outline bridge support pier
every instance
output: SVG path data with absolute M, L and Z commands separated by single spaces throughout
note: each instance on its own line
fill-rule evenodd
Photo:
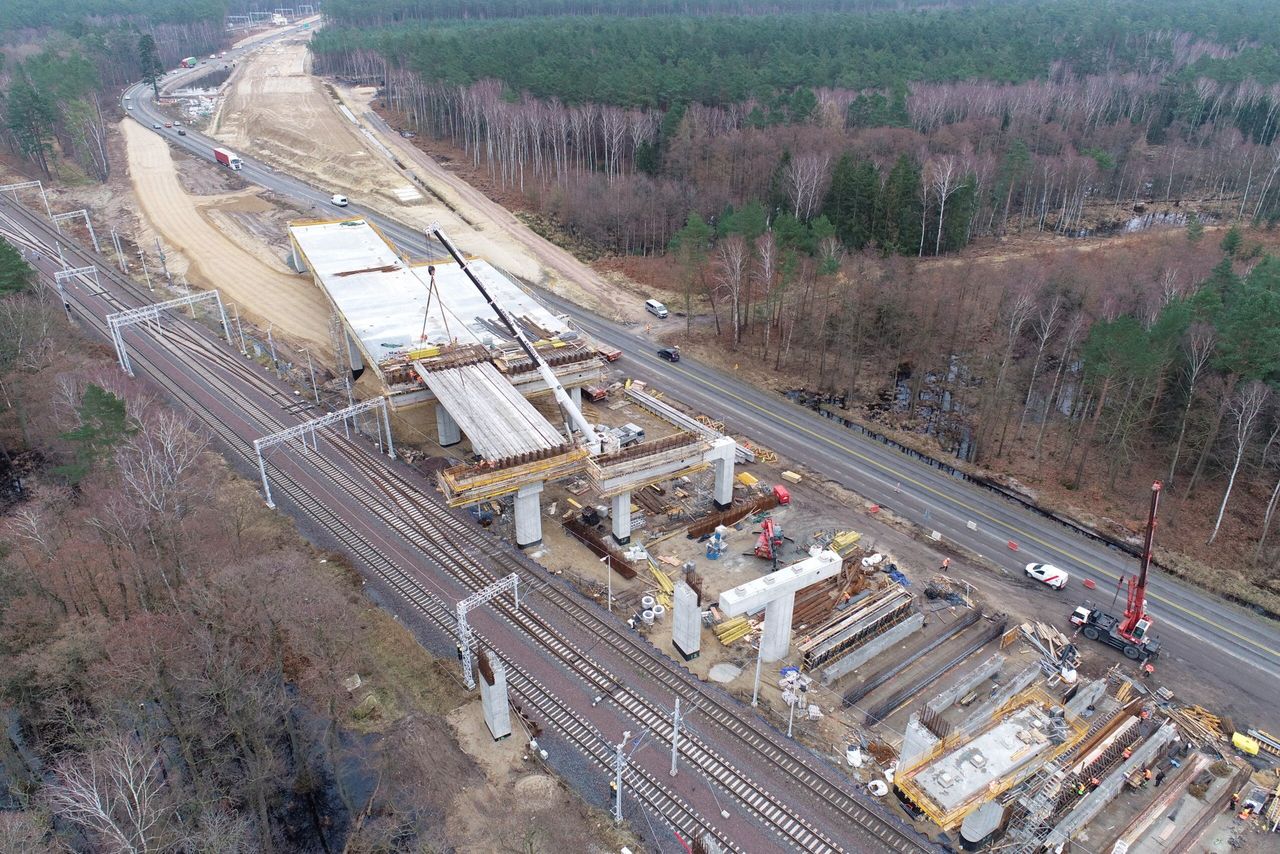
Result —
M 539 545 L 542 541 L 540 502 L 540 496 L 544 488 L 544 482 L 538 481 L 522 485 L 515 495 L 514 506 L 516 543 L 521 549 Z
M 631 535 L 631 500 L 632 494 L 629 490 L 611 497 L 611 515 L 612 533 L 615 540 L 619 545 L 628 545 Z
M 435 413 L 439 442 L 442 447 L 447 447 L 461 442 L 461 434 L 459 426 L 442 403 L 437 402 Z
M 736 443 L 731 437 L 722 437 L 714 441 L 703 459 L 712 464 L 714 471 L 714 486 L 713 501 L 717 509 L 724 510 L 732 506 Z

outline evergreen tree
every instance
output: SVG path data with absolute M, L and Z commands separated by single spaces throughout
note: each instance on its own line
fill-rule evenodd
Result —
M 921 168 L 913 159 L 904 154 L 900 156 L 887 178 L 880 198 L 879 213 L 877 217 L 876 239 L 885 253 L 916 254 L 920 242 L 922 226 Z
M 1220 245 L 1220 247 L 1228 258 L 1234 258 L 1241 246 L 1242 242 L 1242 236 L 1238 226 L 1232 225 L 1224 235 Z
M 863 249 L 875 236 L 876 209 L 880 193 L 880 180 L 878 171 L 872 162 L 864 160 L 856 160 L 851 153 L 846 153 L 837 161 L 822 211 L 834 226 L 836 235 L 846 247 L 857 251 Z
M 1194 213 L 1189 216 L 1186 226 L 1186 232 L 1188 241 L 1192 243 L 1197 243 L 1203 237 L 1204 231 L 1204 227 L 1198 216 Z
M 36 89 L 23 74 L 15 79 L 8 94 L 6 114 L 6 124 L 16 141 L 21 152 L 36 163 L 46 177 L 50 176 L 48 158 L 51 152 L 50 139 L 57 113 L 47 95 Z
M 108 459 L 118 444 L 138 429 L 130 423 L 123 400 L 92 383 L 85 390 L 78 412 L 80 424 L 77 428 L 65 433 L 60 437 L 72 444 L 74 449 L 74 461 L 54 470 L 73 485 L 77 484 L 89 474 L 95 465 Z
M 32 283 L 34 275 L 34 271 L 23 259 L 18 251 L 5 241 L 0 240 L 0 295 L 6 295 L 22 291 Z
M 158 54 L 156 43 L 150 34 L 145 34 L 140 37 L 138 44 L 138 52 L 142 75 L 142 80 L 152 86 L 155 97 L 159 98 L 158 79 L 165 71 Z

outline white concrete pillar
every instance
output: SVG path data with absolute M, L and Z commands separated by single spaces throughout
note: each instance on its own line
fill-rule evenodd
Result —
M 485 721 L 495 741 L 511 735 L 510 710 L 508 696 L 506 670 L 500 659 L 491 655 L 489 660 L 494 676 L 494 682 L 491 686 L 482 674 L 479 683 L 482 704 Z
M 581 409 L 582 405 L 582 386 L 575 386 L 569 389 L 570 397 L 575 406 Z
M 714 471 L 714 489 L 713 500 L 718 509 L 726 509 L 732 504 L 733 496 L 734 469 L 736 454 L 736 442 L 730 437 L 722 437 L 714 441 L 703 459 L 712 464 Z
M 773 662 L 783 659 L 789 650 L 790 645 L 795 593 L 791 592 L 769 602 L 765 608 L 765 616 L 761 639 L 761 659 L 765 662 Z
M 447 410 L 442 402 L 437 402 L 435 409 L 435 414 L 438 432 L 439 443 L 443 448 L 456 444 L 461 441 L 461 434 L 459 426 Z
M 672 638 L 674 647 L 686 661 L 696 658 L 700 652 L 701 626 L 701 613 L 696 592 L 682 579 L 676 582 L 673 593 L 673 615 L 672 619 L 673 631 Z
M 539 497 L 544 488 L 544 483 L 539 481 L 526 484 L 520 487 L 515 496 L 514 504 L 516 545 L 523 548 L 539 545 L 542 541 L 540 504 Z
M 611 520 L 613 537 L 619 545 L 629 544 L 631 532 L 631 491 L 627 491 L 611 497 Z

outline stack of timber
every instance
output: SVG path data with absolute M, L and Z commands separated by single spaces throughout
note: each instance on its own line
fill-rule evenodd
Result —
M 806 669 L 810 670 L 837 659 L 865 641 L 882 633 L 908 616 L 911 610 L 913 597 L 902 585 L 895 583 L 870 595 L 843 611 L 838 610 L 822 625 L 815 628 L 798 646 Z
M 1210 744 L 1223 737 L 1220 718 L 1198 705 L 1175 707 L 1168 711 L 1169 716 L 1179 727 L 1185 736 L 1198 746 Z

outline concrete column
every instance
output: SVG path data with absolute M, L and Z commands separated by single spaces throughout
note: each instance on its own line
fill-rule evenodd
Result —
M 714 488 L 713 501 L 718 509 L 727 509 L 733 502 L 733 492 L 734 468 L 736 456 L 736 443 L 731 437 L 722 437 L 714 441 L 703 459 L 712 464 L 714 471 Z
M 631 490 L 615 495 L 611 499 L 611 520 L 613 537 L 619 545 L 629 544 L 631 532 Z
M 569 389 L 569 394 L 571 399 L 575 406 L 581 409 L 582 405 L 582 386 L 575 386 Z
M 673 645 L 686 661 L 696 658 L 700 652 L 701 626 L 701 613 L 696 592 L 682 579 L 676 582 L 673 593 Z
M 899 769 L 905 770 L 912 768 L 931 751 L 935 748 L 940 740 L 921 723 L 919 712 L 911 714 L 904 731 L 903 738 L 899 752 Z
M 540 504 L 539 497 L 544 488 L 544 482 L 538 481 L 522 485 L 516 493 L 514 502 L 516 545 L 523 548 L 539 545 L 542 541 Z
M 443 447 L 448 447 L 461 441 L 461 432 L 457 423 L 441 402 L 436 402 L 435 413 L 439 443 Z
M 483 676 L 478 680 L 485 721 L 495 740 L 504 738 L 512 733 L 505 666 L 496 656 L 490 656 L 489 660 L 494 676 L 494 682 L 491 686 Z
M 783 659 L 789 650 L 791 636 L 795 594 L 792 592 L 771 601 L 765 608 L 765 616 L 761 639 L 761 657 L 763 662 L 774 662 Z

